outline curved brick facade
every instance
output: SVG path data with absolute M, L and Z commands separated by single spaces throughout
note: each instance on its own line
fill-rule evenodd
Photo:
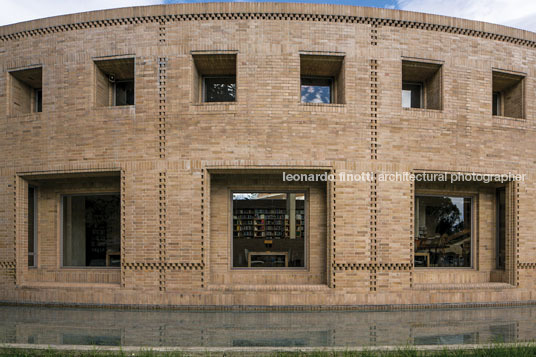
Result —
M 295 4 L 220 3 L 141 7 L 69 15 L 0 27 L 0 151 L 0 301 L 106 304 L 207 305 L 352 305 L 514 302 L 535 300 L 536 258 L 534 161 L 536 34 L 501 26 L 431 15 L 372 8 Z M 232 233 L 230 195 L 231 190 L 302 190 L 307 192 L 305 269 L 233 269 L 230 262 Z M 119 192 L 120 268 L 64 268 L 62 236 L 68 228 L 62 222 L 63 195 L 104 193 Z M 460 195 L 472 198 L 471 268 L 415 268 L 415 196 L 420 195 Z M 449 172 L 528 175 L 523 182 L 454 184 L 380 180 L 381 174 Z M 198 77 L 234 63 L 236 82 L 236 102 L 205 103 Z M 332 104 L 300 103 L 300 75 L 335 71 Z M 282 182 L 282 172 L 348 174 L 373 173 L 370 181 Z M 135 105 L 115 106 L 108 87 L 114 78 L 126 78 L 131 67 L 135 85 Z M 505 268 L 497 270 L 497 189 L 505 189 Z M 402 108 L 402 81 L 422 83 L 421 108 Z M 34 213 L 37 230 L 36 267 L 29 267 L 29 237 Z M 29 187 L 36 187 L 36 212 L 30 213 Z M 502 93 L 497 115 L 492 115 L 493 92 Z

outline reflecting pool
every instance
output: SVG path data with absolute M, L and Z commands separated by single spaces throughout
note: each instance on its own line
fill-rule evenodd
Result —
M 268 312 L 233 312 L 229 311 L 211 312 L 197 312 L 166 310 L 130 310 L 0 306 L 0 343 L 73 344 L 107 346 L 127 346 L 236 347 L 266 346 L 281 347 L 333 347 L 356 346 L 477 344 L 496 342 L 517 342 L 532 341 L 536 339 L 536 306 L 526 307 L 400 311 Z

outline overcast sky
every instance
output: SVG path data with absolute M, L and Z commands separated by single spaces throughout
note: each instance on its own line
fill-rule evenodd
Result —
M 438 14 L 496 23 L 528 30 L 536 32 L 536 0 L 530 0 L 294 0 L 290 2 L 327 3 L 333 4 L 356 5 L 399 9 Z M 159 4 L 166 3 L 182 3 L 203 2 L 195 0 L 1 0 L 0 25 L 4 25 L 33 19 L 71 13 L 118 7 Z

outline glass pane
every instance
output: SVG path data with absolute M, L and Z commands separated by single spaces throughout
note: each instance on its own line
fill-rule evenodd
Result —
M 235 101 L 236 95 L 236 77 L 210 77 L 204 78 L 205 102 L 231 102 Z
M 37 212 L 36 189 L 30 185 L 28 188 L 28 205 L 27 228 L 28 250 L 28 267 L 34 267 L 36 262 L 35 256 L 36 254 L 36 247 L 37 243 L 36 238 L 37 234 Z
M 500 93 L 496 92 L 494 93 L 493 94 L 493 102 L 492 115 L 500 115 L 501 110 L 500 109 Z
M 305 267 L 305 193 L 261 192 L 233 193 L 233 267 L 266 268 Z
M 36 89 L 35 92 L 35 106 L 36 104 L 35 111 L 38 112 L 42 112 L 42 89 Z
M 35 225 L 34 227 L 35 221 L 35 191 L 34 187 L 28 187 L 28 216 L 27 220 L 28 224 L 28 253 L 34 253 L 35 235 Z
M 471 239 L 472 235 L 471 218 L 471 198 L 440 196 L 417 196 L 415 207 L 415 267 L 471 267 Z
M 85 196 L 63 196 L 63 266 L 120 266 L 120 204 L 119 195 L 89 195 Z
M 402 106 L 406 108 L 422 108 L 421 103 L 422 85 L 418 83 L 403 83 L 402 94 Z
M 126 80 L 124 81 L 117 81 L 115 84 L 115 105 L 118 106 L 130 105 L 134 105 L 134 80 Z
M 301 78 L 301 102 L 306 103 L 331 103 L 331 94 L 332 82 L 333 82 L 331 78 Z
M 497 199 L 497 247 L 496 268 L 503 270 L 505 269 L 505 259 L 506 237 L 506 205 L 505 188 L 497 189 L 496 201 Z

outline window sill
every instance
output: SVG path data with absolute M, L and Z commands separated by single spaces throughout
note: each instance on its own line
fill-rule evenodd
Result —
M 436 109 L 422 108 L 409 108 L 403 107 L 401 108 L 405 111 L 414 112 L 425 112 L 436 113 L 440 113 L 444 110 L 440 109 Z
M 7 119 L 15 119 L 18 121 L 30 121 L 39 120 L 43 114 L 43 112 L 31 112 L 33 113 L 16 114 L 12 114 L 7 116 Z
M 113 271 L 117 271 L 121 269 L 121 267 L 117 267 L 97 266 L 81 267 L 73 266 L 68 266 L 66 267 L 61 267 L 59 268 L 63 271 L 71 270 L 72 271 L 81 271 L 85 272 L 93 270 L 102 271 L 108 270 Z
M 92 288 L 90 289 L 99 288 L 103 288 L 107 289 L 114 288 L 120 288 L 120 283 L 95 283 L 87 282 L 89 283 L 71 282 L 37 282 L 25 282 L 19 285 L 18 284 L 18 288 L 87 288 Z
M 207 289 L 211 291 L 327 291 L 331 288 L 324 284 L 316 284 L 290 285 L 292 284 L 284 285 L 276 285 L 272 284 L 266 285 L 233 285 L 216 284 L 212 285 L 208 285 Z
M 417 283 L 413 285 L 413 290 L 471 290 L 493 290 L 512 289 L 517 287 L 507 283 L 488 282 L 490 283 L 456 283 L 452 284 L 434 283 Z
M 528 122 L 527 119 L 523 118 L 519 118 L 500 116 L 493 115 L 492 117 L 493 123 L 494 126 L 501 127 L 522 128 L 526 127 Z
M 236 102 L 206 102 L 201 103 L 193 103 L 190 108 L 195 112 L 230 112 L 232 113 L 236 112 L 236 107 L 238 103 Z
M 108 110 L 112 109 L 117 110 L 130 110 L 135 109 L 136 105 L 123 105 L 119 106 L 95 106 L 95 109 L 102 110 Z
M 299 105 L 300 110 L 304 111 L 327 112 L 338 112 L 345 113 L 346 111 L 346 104 L 328 103 L 306 103 L 300 102 Z

